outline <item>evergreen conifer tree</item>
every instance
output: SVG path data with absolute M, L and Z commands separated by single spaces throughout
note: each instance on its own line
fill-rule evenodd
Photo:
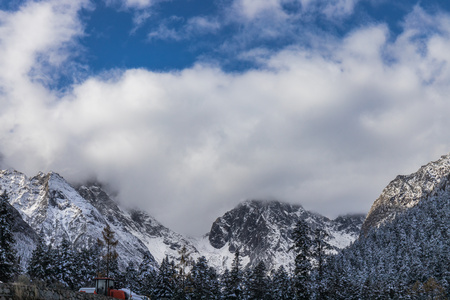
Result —
M 175 265 L 173 261 L 169 261 L 168 255 L 163 260 L 161 264 L 159 269 L 159 273 L 157 277 L 155 286 L 154 293 L 157 299 L 172 299 L 175 295 L 177 286 L 176 285 L 176 280 L 175 280 L 177 272 L 176 271 Z
M 312 242 L 311 253 L 312 257 L 316 259 L 317 266 L 314 278 L 314 290 L 317 296 L 316 297 L 320 299 L 324 297 L 323 295 L 325 286 L 324 277 L 324 271 L 325 263 L 327 255 L 326 256 L 326 251 L 332 249 L 331 245 L 327 241 L 330 236 L 326 231 L 318 227 L 314 231 Z
M 51 244 L 46 250 L 43 257 L 40 258 L 42 262 L 43 266 L 45 266 L 45 273 L 44 280 L 48 285 L 52 285 L 58 282 L 59 273 L 58 262 L 58 253 L 56 248 L 51 247 Z
M 312 243 L 311 236 L 311 231 L 309 225 L 303 220 L 299 220 L 295 227 L 293 232 L 292 237 L 294 243 L 293 248 L 296 253 L 295 260 L 294 278 L 294 282 L 295 292 L 298 299 L 309 299 L 310 287 L 310 274 L 311 266 L 310 259 L 311 255 L 310 248 Z
M 242 275 L 241 264 L 240 251 L 236 250 L 234 259 L 232 263 L 232 268 L 230 272 L 230 276 L 232 288 L 234 293 L 230 295 L 231 299 L 241 299 L 242 289 Z
M 248 289 L 248 299 L 253 300 L 258 300 L 267 299 L 269 296 L 268 292 L 269 288 L 268 283 L 268 279 L 266 273 L 266 267 L 263 261 L 260 261 L 256 266 L 250 274 L 250 277 Z
M 47 254 L 47 248 L 44 243 L 42 237 L 40 236 L 37 243 L 36 248 L 33 250 L 31 258 L 29 262 L 27 272 L 31 279 L 45 280 L 47 272 L 48 266 L 45 264 L 47 260 L 44 258 Z
M 137 291 L 141 294 L 147 295 L 151 295 L 154 284 L 156 274 L 155 273 L 152 266 L 151 265 L 152 260 L 149 254 L 145 252 L 143 260 L 140 264 L 138 270 L 137 279 L 138 277 L 137 287 Z
M 93 247 L 87 247 L 76 253 L 75 257 L 75 276 L 76 288 L 94 285 L 93 278 L 96 277 L 100 261 L 99 254 L 99 250 L 97 244 L 94 244 Z
M 66 285 L 71 289 L 75 289 L 76 271 L 75 257 L 75 253 L 69 240 L 65 236 L 60 245 L 57 249 L 57 259 L 56 263 L 57 277 L 58 281 Z
M 198 259 L 196 263 L 193 267 L 191 272 L 192 280 L 192 288 L 193 286 L 192 297 L 194 299 L 216 299 L 216 295 L 215 290 L 217 286 L 214 281 L 216 280 L 216 275 L 210 271 L 212 270 L 208 266 L 206 258 L 203 256 Z
M 139 287 L 138 284 L 138 271 L 137 271 L 133 262 L 132 260 L 127 267 L 124 275 L 125 279 L 124 286 L 125 287 L 133 291 L 137 291 Z
M 235 287 L 232 279 L 230 271 L 226 268 L 225 270 L 221 276 L 222 298 L 223 299 L 236 299 L 235 291 Z
M 274 300 L 287 300 L 294 299 L 295 296 L 292 287 L 291 280 L 288 274 L 283 266 L 280 266 L 275 272 L 273 276 L 272 283 L 272 295 Z

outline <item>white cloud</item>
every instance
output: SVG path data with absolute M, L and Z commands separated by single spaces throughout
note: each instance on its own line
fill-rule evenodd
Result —
M 145 10 L 151 7 L 157 3 L 161 1 L 162 0 L 104 0 L 105 3 L 110 6 L 118 6 L 126 9 L 130 9 Z
M 354 8 L 357 3 L 360 0 L 335 0 L 333 1 L 326 1 L 326 4 L 322 11 L 327 17 L 332 19 L 335 18 L 339 18 L 347 16 L 353 14 Z
M 278 14 L 282 14 L 281 0 L 235 0 L 233 4 L 233 11 L 234 11 L 246 19 L 251 20 L 257 17 L 262 14 L 267 14 L 267 12 L 271 12 L 271 13 L 276 15 Z
M 91 77 L 75 85 L 62 95 L 33 80 L 29 70 L 41 70 L 41 55 L 56 68 L 70 56 L 69 47 L 82 28 L 76 18 L 77 7 L 54 9 L 59 1 L 28 4 L 16 13 L 3 14 L 0 32 L 0 149 L 4 163 L 33 175 L 37 171 L 55 170 L 72 179 L 80 179 L 94 175 L 119 189 L 121 201 L 142 206 L 165 224 L 179 231 L 197 234 L 205 232 L 216 217 L 244 198 L 260 198 L 271 197 L 303 204 L 308 208 L 330 215 L 352 211 L 366 211 L 384 187 L 395 175 L 414 171 L 422 164 L 449 150 L 450 140 L 445 130 L 450 124 L 447 113 L 450 109 L 449 36 L 443 31 L 423 39 L 420 44 L 411 38 L 412 25 L 405 23 L 405 32 L 391 43 L 387 28 L 381 25 L 359 29 L 341 40 L 328 40 L 326 46 L 309 49 L 292 47 L 273 54 L 262 51 L 258 55 L 262 68 L 234 74 L 201 63 L 179 72 L 153 72 L 141 69 L 113 71 Z M 450 18 L 441 14 L 434 24 L 444 29 Z M 22 41 L 16 36 L 19 32 L 37 42 Z M 424 43 L 427 51 L 420 50 Z
M 152 5 L 154 1 L 150 0 L 125 0 L 125 5 L 128 7 L 136 8 L 140 8 L 140 9 L 148 7 Z
M 207 33 L 216 32 L 219 28 L 220 30 L 221 25 L 218 20 L 214 19 L 215 18 L 197 17 L 193 17 L 187 21 L 186 30 L 187 32 L 191 34 L 203 33 Z
M 164 22 L 160 24 L 157 29 L 152 31 L 147 35 L 150 40 L 158 39 L 163 40 L 173 40 L 177 41 L 189 39 L 193 37 L 196 37 L 217 32 L 221 28 L 222 24 L 216 19 L 211 17 L 193 17 L 187 20 L 183 25 L 179 26 L 174 26 L 174 23 L 178 23 L 182 21 L 182 18 L 176 17 L 171 17 Z
M 316 14 L 322 14 L 331 19 L 346 17 L 352 14 L 356 5 L 359 0 L 334 0 L 330 1 L 318 0 L 235 0 L 231 7 L 236 16 L 239 16 L 246 21 L 250 21 L 263 16 L 272 18 L 285 19 L 287 20 L 293 17 L 294 19 L 301 18 L 305 15 Z M 299 7 L 300 9 L 291 10 L 286 7 Z

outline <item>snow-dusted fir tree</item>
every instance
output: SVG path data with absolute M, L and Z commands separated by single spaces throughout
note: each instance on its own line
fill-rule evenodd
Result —
M 147 295 L 151 295 L 153 292 L 153 288 L 155 284 L 156 273 L 152 265 L 152 259 L 148 253 L 144 253 L 144 258 L 140 264 L 138 268 L 137 281 L 137 290 L 140 294 Z
M 48 284 L 54 284 L 58 282 L 59 282 L 59 272 L 60 274 L 59 265 L 59 255 L 58 250 L 56 247 L 52 247 L 51 243 L 50 245 L 47 249 L 47 251 L 42 259 L 47 266 L 47 274 L 45 279 Z
M 220 284 L 221 282 L 221 299 L 236 299 L 235 290 L 234 284 L 229 270 L 227 267 L 223 273 L 222 272 Z
M 328 242 L 330 236 L 326 231 L 318 227 L 313 231 L 313 234 L 311 252 L 312 257 L 315 259 L 317 266 L 314 271 L 313 275 L 312 285 L 312 289 L 314 294 L 314 298 L 319 299 L 323 299 L 325 295 L 323 295 L 326 283 L 324 276 L 324 272 L 325 264 L 327 256 L 327 251 L 331 250 L 332 246 Z
M 411 299 L 443 299 L 450 297 L 450 265 L 449 261 L 450 245 L 450 180 L 447 180 L 431 194 L 426 196 L 415 206 L 397 215 L 395 219 L 369 231 L 349 247 L 331 259 L 327 266 L 326 273 L 328 278 L 327 291 L 329 296 L 335 299 L 347 299 L 351 298 L 370 299 L 400 299 L 407 297 Z
M 176 292 L 177 284 L 176 279 L 175 281 L 176 275 L 176 270 L 174 262 L 169 260 L 167 255 L 163 260 L 161 264 L 159 269 L 159 273 L 156 279 L 155 286 L 153 293 L 157 299 L 172 299 Z
M 47 253 L 47 248 L 41 236 L 40 236 L 37 243 L 36 248 L 33 250 L 31 258 L 28 265 L 27 272 L 32 280 L 44 280 L 48 274 L 48 260 L 46 259 Z
M 125 287 L 131 290 L 135 291 L 139 288 L 138 281 L 138 272 L 135 267 L 134 263 L 131 261 L 127 267 L 124 276 L 124 287 Z
M 84 287 L 89 286 L 94 286 L 93 278 L 97 276 L 100 261 L 99 252 L 99 248 L 97 244 L 95 244 L 91 247 L 87 247 L 82 249 L 76 253 L 75 266 L 76 271 L 75 276 L 76 280 L 75 281 L 77 285 L 76 288 Z
M 292 238 L 294 243 L 293 248 L 296 254 L 295 258 L 294 281 L 295 292 L 298 299 L 310 299 L 310 274 L 311 266 L 310 259 L 311 255 L 310 248 L 312 243 L 311 236 L 311 230 L 308 224 L 303 220 L 299 220 L 296 225 L 292 234 Z
M 264 299 L 268 299 L 269 295 L 269 280 L 266 273 L 266 267 L 263 261 L 260 261 L 250 273 L 247 289 L 248 293 L 248 299 L 255 300 Z
M 272 282 L 272 296 L 274 300 L 287 300 L 294 299 L 295 295 L 293 290 L 292 281 L 289 275 L 283 266 L 280 266 L 273 275 Z
M 57 276 L 58 281 L 69 287 L 71 289 L 75 289 L 76 281 L 75 283 L 76 277 L 76 273 L 75 252 L 72 247 L 72 245 L 68 239 L 64 237 L 61 243 L 56 250 L 56 255 L 57 253 L 55 264 L 55 268 L 57 271 L 56 278 Z
M 6 282 L 13 278 L 13 276 L 17 273 L 18 269 L 17 261 L 16 252 L 13 246 L 15 242 L 12 232 L 12 223 L 11 225 L 12 216 L 8 208 L 9 202 L 9 198 L 5 191 L 0 195 L 0 281 Z
M 235 297 L 234 299 L 241 299 L 242 289 L 242 276 L 243 276 L 241 268 L 241 261 L 240 252 L 241 251 L 237 250 L 235 252 L 235 256 L 232 263 L 232 267 L 230 273 L 231 282 L 232 288 L 232 293 L 230 296 L 232 300 Z
M 217 275 L 210 269 L 204 256 L 200 256 L 197 260 L 191 271 L 192 285 L 191 283 L 192 288 L 191 297 L 194 299 L 217 299 L 218 295 L 217 292 L 218 284 L 217 279 Z

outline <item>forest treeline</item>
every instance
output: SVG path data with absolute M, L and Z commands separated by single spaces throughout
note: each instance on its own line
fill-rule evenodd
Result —
M 231 267 L 220 274 L 210 266 L 204 256 L 194 261 L 186 248 L 180 248 L 178 259 L 172 260 L 166 257 L 157 269 L 148 255 L 138 266 L 131 263 L 125 270 L 120 270 L 114 250 L 114 232 L 105 235 L 92 247 L 79 250 L 73 249 L 69 241 L 64 239 L 58 247 L 49 247 L 40 239 L 26 270 L 19 270 L 13 247 L 14 241 L 11 233 L 7 211 L 2 208 L 8 199 L 6 194 L 1 195 L 0 212 L 0 281 L 16 281 L 19 275 L 21 281 L 28 280 L 32 283 L 75 290 L 83 286 L 93 286 L 92 278 L 100 275 L 114 277 L 118 288 L 128 288 L 140 294 L 147 295 L 154 299 L 437 299 L 450 299 L 450 241 L 449 194 L 445 189 L 423 200 L 415 207 L 398 216 L 393 221 L 371 231 L 337 254 L 330 255 L 327 232 L 312 228 L 304 221 L 299 221 L 293 231 L 291 251 L 295 253 L 294 270 L 282 266 L 275 270 L 269 270 L 262 261 L 253 268 L 243 268 L 239 249 L 235 253 Z

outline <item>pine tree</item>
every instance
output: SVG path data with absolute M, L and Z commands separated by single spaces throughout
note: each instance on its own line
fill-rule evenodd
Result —
M 148 295 L 152 294 L 152 288 L 154 284 L 156 274 L 155 273 L 151 264 L 153 260 L 151 258 L 149 254 L 150 253 L 145 253 L 144 256 L 143 260 L 140 264 L 138 268 L 138 272 L 137 276 L 138 280 L 137 285 L 137 291 L 141 294 Z
M 176 270 L 173 261 L 169 261 L 168 255 L 163 260 L 161 264 L 159 269 L 159 273 L 156 279 L 156 285 L 154 290 L 154 294 L 157 299 L 164 298 L 168 299 L 172 299 L 175 294 L 176 290 Z
M 230 271 L 226 268 L 221 277 L 222 300 L 223 299 L 236 299 L 234 282 L 233 282 Z
M 192 280 L 192 288 L 193 286 L 192 297 L 194 299 L 216 299 L 216 294 L 215 289 L 217 288 L 217 284 L 215 282 L 217 278 L 217 274 L 210 272 L 212 271 L 208 266 L 206 258 L 203 256 L 198 259 L 196 263 L 193 267 L 191 272 Z
M 208 270 L 207 274 L 208 272 L 209 283 L 208 287 L 212 292 L 211 299 L 221 299 L 221 290 L 220 285 L 219 276 L 215 269 L 213 267 L 209 267 Z
M 71 289 L 75 289 L 76 272 L 75 257 L 75 253 L 69 240 L 65 236 L 60 245 L 57 249 L 57 260 L 55 265 L 57 272 L 57 280 L 67 286 Z
M 75 258 L 75 269 L 76 271 L 75 276 L 76 288 L 94 285 L 93 278 L 96 277 L 100 261 L 98 253 L 99 253 L 99 248 L 97 244 L 95 244 L 91 247 L 87 247 L 76 253 Z
M 252 295 L 251 287 L 252 285 L 251 281 L 252 279 L 252 272 L 253 270 L 249 268 L 246 269 L 242 271 L 241 290 L 242 291 L 240 295 L 241 299 L 249 299 Z
M 310 287 L 310 275 L 309 273 L 311 269 L 310 256 L 311 258 L 310 248 L 312 243 L 311 238 L 311 232 L 310 228 L 307 223 L 303 220 L 299 220 L 294 229 L 292 237 L 294 243 L 293 248 L 296 253 L 295 261 L 294 278 L 294 284 L 296 296 L 300 299 L 309 299 Z
M 105 261 L 106 269 L 106 277 L 110 277 L 110 271 L 114 269 L 115 265 L 117 265 L 118 254 L 115 249 L 118 243 L 118 241 L 115 237 L 115 233 L 107 223 L 107 226 L 103 229 L 102 234 L 103 240 L 99 239 L 97 240 L 98 244 L 102 247 L 106 247 L 106 251 L 104 255 L 103 256 L 103 260 Z
M 328 233 L 324 230 L 318 227 L 314 231 L 311 250 L 311 254 L 313 258 L 315 258 L 317 265 L 317 272 L 315 272 L 314 281 L 314 289 L 317 296 L 320 300 L 324 297 L 323 295 L 325 286 L 324 279 L 324 268 L 327 255 L 326 256 L 326 251 L 332 249 L 331 245 L 327 241 L 330 237 Z
M 138 273 L 132 260 L 127 267 L 124 276 L 125 274 L 125 278 L 124 287 L 125 287 L 131 290 L 136 291 L 138 287 Z
M 47 248 L 44 243 L 42 237 L 39 237 L 36 247 L 33 251 L 31 258 L 29 262 L 27 272 L 31 279 L 45 280 L 48 270 L 47 272 L 48 266 L 44 263 L 47 261 L 44 257 L 46 256 L 47 252 Z
M 16 252 L 13 246 L 15 242 L 12 232 L 12 223 L 11 225 L 12 216 L 8 208 L 9 204 L 9 198 L 5 190 L 0 196 L 0 281 L 6 282 L 12 279 L 18 270 L 17 263 Z
M 287 300 L 294 299 L 294 293 L 292 287 L 291 280 L 288 274 L 283 266 L 280 266 L 275 272 L 273 276 L 272 283 L 272 295 L 274 300 Z
M 47 253 L 47 257 L 49 262 L 48 267 L 49 265 L 48 269 L 47 282 L 51 284 L 52 285 L 64 285 L 64 283 L 59 279 L 63 277 L 62 273 L 63 271 L 61 265 L 59 249 L 58 247 L 52 247 L 52 245 L 49 246 Z
M 256 266 L 250 274 L 250 277 L 248 289 L 248 299 L 255 300 L 265 299 L 268 298 L 268 279 L 266 273 L 266 267 L 263 261 L 260 261 Z
M 232 263 L 232 268 L 230 272 L 230 276 L 233 293 L 229 295 L 230 299 L 241 299 L 242 289 L 242 275 L 241 264 L 240 251 L 236 250 L 234 259 Z

